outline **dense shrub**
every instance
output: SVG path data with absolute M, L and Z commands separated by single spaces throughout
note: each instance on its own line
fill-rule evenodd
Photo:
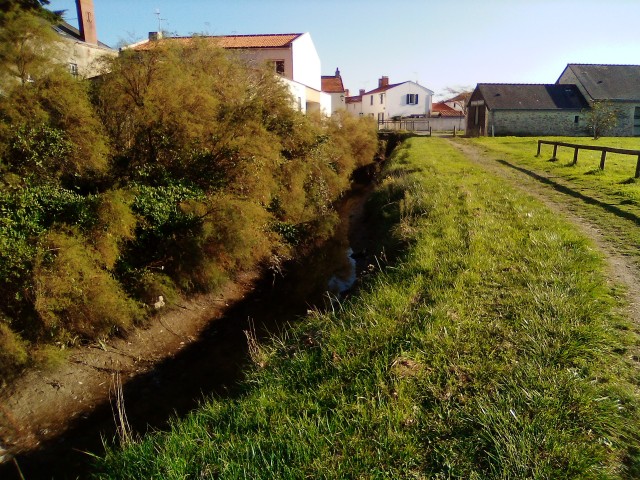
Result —
M 34 51 L 27 70 L 16 68 L 21 53 L 9 43 L 0 48 L 1 97 L 0 103 L 0 313 L 8 320 L 0 323 L 0 346 L 6 353 L 0 360 L 0 372 L 17 370 L 30 362 L 57 358 L 53 341 L 63 345 L 125 331 L 145 316 L 161 294 L 169 306 L 186 294 L 214 290 L 239 270 L 286 257 L 331 234 L 338 219 L 333 204 L 349 186 L 352 170 L 373 160 L 377 142 L 374 123 L 344 115 L 327 118 L 295 112 L 287 88 L 267 69 L 257 68 L 200 38 L 189 40 L 160 42 L 146 52 L 127 51 L 105 62 L 105 75 L 88 85 L 47 62 L 46 49 Z M 0 39 L 20 36 L 23 28 L 42 29 L 42 20 L 9 15 L 0 31 Z M 44 46 L 48 34 L 42 33 L 38 41 Z M 24 357 L 28 340 L 32 358 Z
M 119 284 L 109 273 L 102 268 L 100 256 L 89 248 L 78 233 L 72 231 L 66 232 L 51 230 L 42 240 L 36 260 L 33 275 L 35 307 L 41 321 L 42 335 L 64 340 L 69 335 L 80 335 L 86 338 L 95 338 L 119 331 L 124 331 L 131 327 L 135 320 L 140 318 L 142 313 L 140 307 L 128 297 Z

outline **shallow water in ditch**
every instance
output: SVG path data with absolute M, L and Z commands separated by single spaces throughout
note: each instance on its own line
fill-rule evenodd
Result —
M 169 419 L 183 416 L 195 408 L 202 399 L 212 395 L 232 397 L 237 383 L 249 361 L 245 330 L 254 329 L 259 340 L 264 340 L 286 328 L 310 308 L 326 306 L 341 293 L 351 288 L 356 280 L 356 270 L 363 266 L 356 264 L 355 255 L 361 258 L 366 246 L 366 222 L 363 216 L 363 206 L 372 188 L 357 184 L 342 202 L 339 210 L 342 221 L 334 237 L 305 258 L 287 265 L 285 277 L 266 274 L 242 300 L 228 309 L 222 318 L 211 322 L 198 340 L 171 357 L 161 362 L 151 371 L 133 378 L 124 385 L 123 392 L 128 420 L 134 434 L 143 434 L 151 430 L 165 428 Z M 17 460 L 25 479 L 46 479 L 86 478 L 90 467 L 91 457 L 86 452 L 99 454 L 103 451 L 102 440 L 115 438 L 116 432 L 111 404 L 107 402 L 62 435 L 43 445 L 38 451 L 18 456 Z M 0 478 L 22 478 L 13 465 L 9 463 L 0 467 Z

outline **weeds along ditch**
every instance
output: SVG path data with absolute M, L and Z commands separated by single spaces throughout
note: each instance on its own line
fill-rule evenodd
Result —
M 640 444 L 638 371 L 626 357 L 630 345 L 639 341 L 617 313 L 618 302 L 603 275 L 603 259 L 576 229 L 533 200 L 475 166 L 441 138 L 410 139 L 397 150 L 369 204 L 377 218 L 372 222 L 375 239 L 406 248 L 393 264 L 365 282 L 358 295 L 345 300 L 328 312 L 312 311 L 290 331 L 253 350 L 253 367 L 233 397 L 214 398 L 187 416 L 172 422 L 169 431 L 157 432 L 112 449 L 94 465 L 94 479 L 167 478 L 555 478 L 637 478 L 640 474 Z
M 93 455 L 102 455 L 104 442 L 110 444 L 120 435 L 122 424 L 114 409 L 124 407 L 129 430 L 124 434 L 136 439 L 145 433 L 165 428 L 170 418 L 181 418 L 200 404 L 203 399 L 212 396 L 229 401 L 238 395 L 237 385 L 250 361 L 252 350 L 272 335 L 280 335 L 309 310 L 329 308 L 342 294 L 337 288 L 329 292 L 331 283 L 346 290 L 352 287 L 356 276 L 354 269 L 367 272 L 368 261 L 374 261 L 367 253 L 368 236 L 364 204 L 371 193 L 376 164 L 358 170 L 351 191 L 346 194 L 337 207 L 341 220 L 334 236 L 304 257 L 283 266 L 284 275 L 267 273 L 244 299 L 227 310 L 223 317 L 212 322 L 198 340 L 158 365 L 150 372 L 125 383 L 120 393 L 122 404 L 106 403 L 94 411 L 88 418 L 80 420 L 60 437 L 49 442 L 37 451 L 17 456 L 17 462 L 25 478 L 87 478 Z M 10 462 L 0 466 L 0 478 L 21 478 L 14 464 Z

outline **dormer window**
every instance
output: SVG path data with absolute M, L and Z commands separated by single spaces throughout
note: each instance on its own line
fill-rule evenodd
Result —
M 407 94 L 406 97 L 406 103 L 409 105 L 417 105 L 418 103 L 418 99 L 419 95 L 417 94 Z

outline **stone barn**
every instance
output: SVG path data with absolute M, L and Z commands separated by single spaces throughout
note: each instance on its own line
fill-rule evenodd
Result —
M 585 134 L 585 121 L 582 111 L 590 106 L 576 85 L 544 84 L 487 84 L 478 84 L 471 96 L 468 104 L 466 134 L 470 136 L 502 136 L 506 135 L 529 136 L 545 136 L 549 135 L 568 136 L 579 136 Z

